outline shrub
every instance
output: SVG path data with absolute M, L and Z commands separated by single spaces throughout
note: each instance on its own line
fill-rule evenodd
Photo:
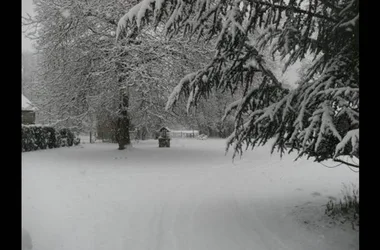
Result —
M 61 147 L 62 142 L 61 141 L 61 135 L 59 131 L 55 131 L 55 136 L 56 140 L 55 144 L 55 148 L 57 148 Z
M 21 130 L 22 136 L 22 152 L 37 150 L 39 149 L 56 148 L 63 146 L 72 146 L 73 144 L 78 145 L 80 142 L 79 138 L 75 138 L 75 135 L 69 129 L 65 128 L 60 130 L 56 130 L 55 128 L 47 126 L 31 125 L 22 125 L 22 132 Z
M 32 127 L 26 126 L 22 126 L 22 147 L 23 151 L 31 151 L 36 149 L 35 138 L 34 133 L 34 129 L 33 131 Z
M 78 138 L 75 138 L 73 143 L 74 143 L 75 146 L 80 144 L 80 138 L 76 137 Z
M 55 129 L 51 127 L 43 127 L 43 130 L 46 136 L 45 138 L 47 147 L 50 149 L 55 148 L 57 138 L 56 137 Z
M 34 130 L 35 146 L 36 144 L 35 150 L 38 149 L 46 149 L 47 145 L 46 141 L 46 137 L 45 130 L 43 130 L 43 127 L 37 126 L 33 128 L 35 129 Z
M 62 142 L 64 142 L 65 146 L 69 146 L 69 147 L 73 146 L 74 139 L 75 137 L 74 133 L 69 130 L 70 129 L 64 128 L 60 130 L 60 134 Z
M 342 191 L 343 195 L 343 201 L 341 198 L 338 203 L 331 200 L 326 204 L 326 208 L 325 213 L 334 219 L 339 219 L 343 223 L 350 220 L 354 228 L 354 224 L 359 225 L 359 190 L 353 184 L 351 189 L 345 185 Z

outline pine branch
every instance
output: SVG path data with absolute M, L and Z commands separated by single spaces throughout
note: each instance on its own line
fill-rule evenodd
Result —
M 347 165 L 352 167 L 359 168 L 359 165 L 356 165 L 339 159 L 334 159 L 335 162 L 339 162 Z
M 331 21 L 331 22 L 338 23 L 339 21 L 329 17 L 313 12 L 294 7 L 293 5 L 292 7 L 292 11 L 299 13 L 306 14 L 315 17 Z M 252 2 L 278 9 L 283 10 L 285 10 L 289 9 L 289 6 L 272 4 L 272 3 L 265 2 L 253 0 L 249 0 Z

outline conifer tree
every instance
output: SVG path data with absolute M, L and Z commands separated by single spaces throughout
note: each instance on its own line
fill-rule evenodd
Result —
M 235 153 L 242 153 L 244 146 L 253 148 L 266 143 L 274 137 L 272 152 L 276 149 L 283 153 L 290 147 L 289 151 L 297 150 L 299 157 L 304 156 L 310 157 L 319 162 L 330 159 L 356 167 L 360 165 L 351 162 L 353 158 L 359 159 L 359 53 L 358 48 L 359 0 L 143 0 L 128 11 L 118 22 L 117 40 L 132 38 L 148 24 L 163 30 L 169 38 L 179 33 L 186 37 L 194 37 L 200 40 L 213 42 L 216 51 L 211 62 L 202 69 L 186 75 L 182 79 L 174 89 L 167 103 L 167 109 L 171 109 L 182 94 L 188 96 L 188 108 L 216 89 L 228 90 L 233 93 L 237 90 L 243 90 L 243 98 L 230 104 L 226 109 L 225 116 L 233 115 L 235 122 L 234 131 L 228 139 L 228 147 L 232 145 Z M 314 56 L 311 64 L 295 89 L 288 89 L 276 76 L 263 55 L 263 51 L 269 51 L 273 57 L 279 56 L 285 61 L 283 70 L 308 55 Z

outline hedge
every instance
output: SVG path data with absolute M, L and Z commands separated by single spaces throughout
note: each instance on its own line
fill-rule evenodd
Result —
M 80 144 L 80 139 L 75 137 L 73 132 L 66 128 L 60 129 L 56 129 L 52 127 L 48 126 L 36 125 L 22 125 L 22 152 L 38 150 L 39 149 L 56 148 L 64 146 L 71 146 Z

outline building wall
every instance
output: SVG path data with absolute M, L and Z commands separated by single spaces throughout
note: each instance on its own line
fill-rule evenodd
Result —
M 35 124 L 35 112 L 31 111 L 22 111 L 22 124 Z

